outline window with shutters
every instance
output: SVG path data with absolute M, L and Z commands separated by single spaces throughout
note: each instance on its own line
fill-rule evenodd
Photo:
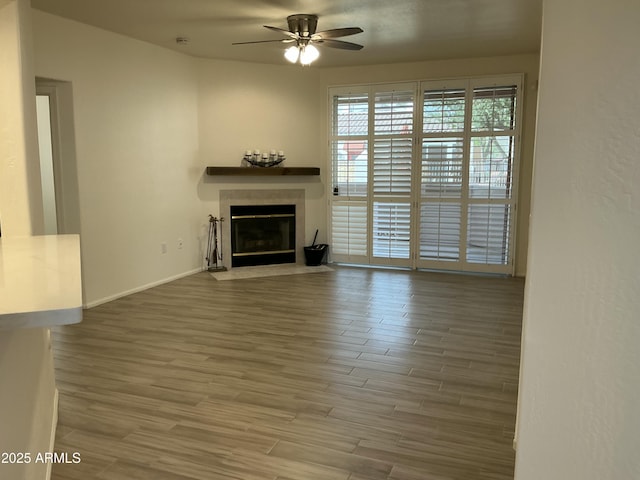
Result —
M 373 249 L 372 256 L 380 262 L 398 264 L 393 259 L 404 259 L 406 263 L 410 258 L 410 220 L 412 181 L 413 130 L 414 118 L 415 88 L 409 89 L 402 85 L 385 91 L 375 91 L 373 98 L 374 124 L 372 169 L 373 179 L 372 197 L 373 201 L 372 232 Z
M 512 273 L 518 130 L 518 111 L 521 76 L 508 77 L 431 81 L 389 85 L 375 85 L 332 89 L 329 94 L 332 108 L 330 142 L 332 176 L 331 227 L 331 249 L 333 260 L 372 264 Z
M 332 108 L 331 153 L 332 163 L 332 188 L 333 200 L 331 208 L 331 251 L 334 256 L 342 261 L 367 263 L 369 254 L 368 227 L 369 166 L 368 161 L 369 139 L 369 93 L 354 91 L 333 97 Z
M 461 205 L 463 194 L 464 160 L 464 140 L 466 105 L 466 91 L 464 87 L 434 88 L 423 89 L 422 100 L 422 125 L 420 163 L 421 170 L 419 212 L 419 259 L 437 262 L 460 262 L 461 216 Z
M 476 86 L 471 91 L 472 104 L 469 163 L 469 201 L 467 219 L 466 259 L 470 264 L 508 265 L 512 256 L 512 219 L 514 202 L 513 195 L 513 180 L 516 134 L 516 115 L 517 85 L 502 84 L 494 86 Z

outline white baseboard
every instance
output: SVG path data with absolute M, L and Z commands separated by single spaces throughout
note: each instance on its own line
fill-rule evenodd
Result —
M 56 387 L 54 391 L 52 423 L 49 445 L 49 452 L 53 452 L 55 447 L 55 440 L 57 428 L 58 414 L 59 391 Z M 47 465 L 45 480 L 50 480 L 51 476 L 52 468 L 52 462 L 48 462 Z
M 203 271 L 202 268 L 199 268 L 179 274 L 154 282 L 109 296 L 90 302 L 84 305 L 84 309 L 92 308 L 117 299 L 155 287 L 197 273 Z

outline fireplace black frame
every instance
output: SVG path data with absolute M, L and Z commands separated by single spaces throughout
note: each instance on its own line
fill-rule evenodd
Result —
M 231 257 L 232 267 L 290 263 L 296 263 L 296 204 L 276 204 L 274 205 L 230 205 L 230 211 Z

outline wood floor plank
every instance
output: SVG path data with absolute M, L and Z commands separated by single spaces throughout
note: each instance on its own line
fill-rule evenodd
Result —
M 393 464 L 362 456 L 357 454 L 345 453 L 334 450 L 321 447 L 283 441 L 279 441 L 277 445 L 270 452 L 271 456 L 331 467 L 350 472 L 356 472 L 372 480 L 381 479 L 386 479 L 392 468 Z
M 54 464 L 51 480 L 97 479 L 102 480 L 224 480 L 512 480 L 514 455 L 511 445 L 515 426 L 523 288 L 521 279 L 336 266 L 331 272 L 219 282 L 203 272 L 86 310 L 82 323 L 54 329 L 54 355 L 60 406 L 55 451 L 81 454 L 81 464 Z

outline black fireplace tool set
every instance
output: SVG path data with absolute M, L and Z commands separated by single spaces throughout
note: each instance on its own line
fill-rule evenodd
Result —
M 225 219 L 214 217 L 209 214 L 209 227 L 208 236 L 207 253 L 206 258 L 208 271 L 213 272 L 227 271 L 227 268 L 217 262 L 222 261 L 222 236 L 218 241 L 218 223 L 223 221 Z

